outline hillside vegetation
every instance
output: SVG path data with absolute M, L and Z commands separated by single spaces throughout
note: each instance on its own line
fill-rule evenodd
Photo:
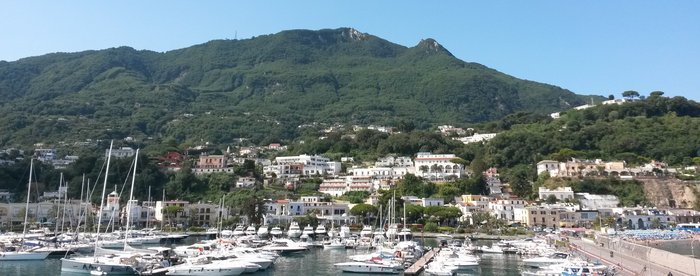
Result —
M 439 124 L 461 124 L 494 120 L 519 111 L 544 114 L 582 104 L 589 99 L 558 87 L 514 78 L 479 64 L 461 61 L 431 38 L 409 48 L 348 28 L 315 31 L 294 30 L 242 40 L 219 40 L 163 53 L 140 51 L 125 47 L 75 53 L 56 53 L 9 62 L 0 62 L 0 146 L 27 145 L 37 142 L 53 143 L 66 140 L 102 139 L 131 137 L 161 139 L 172 138 L 178 141 L 209 141 L 215 143 L 228 143 L 237 138 L 248 138 L 256 144 L 295 138 L 299 135 L 299 125 L 312 123 L 373 124 L 397 125 L 409 121 L 421 130 Z

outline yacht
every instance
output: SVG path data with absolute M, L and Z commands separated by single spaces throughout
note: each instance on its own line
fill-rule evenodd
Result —
M 456 270 L 458 270 L 458 267 L 438 262 L 433 261 L 428 264 L 425 268 L 425 272 L 427 275 L 444 276 L 450 276 L 454 275 Z
M 195 275 L 210 276 L 232 276 L 239 275 L 245 272 L 247 266 L 240 262 L 218 261 L 212 261 L 205 257 L 197 257 L 199 258 L 189 259 L 186 263 L 169 267 L 166 275 L 181 276 L 190 276 Z
M 333 265 L 339 269 L 343 272 L 361 273 L 378 274 L 398 274 L 403 271 L 403 267 L 400 263 L 394 262 L 346 262 L 342 263 L 338 263 Z
M 503 249 L 499 246 L 495 244 L 490 247 L 486 246 L 484 246 L 480 247 L 480 251 L 483 253 L 492 253 L 501 254 L 503 253 Z
M 284 234 L 283 233 L 280 227 L 275 226 L 275 227 L 272 228 L 269 234 L 273 236 L 274 237 L 280 237 Z
M 373 232 L 372 231 L 372 226 L 370 225 L 364 225 L 362 231 L 361 229 L 360 236 L 363 237 L 371 237 Z
M 338 239 L 334 239 L 331 241 L 323 244 L 323 249 L 345 249 L 345 244 L 343 243 Z
M 246 228 L 244 232 L 245 234 L 246 235 L 251 236 L 256 234 L 256 230 L 254 226 L 254 225 L 251 224 L 251 225 Z
M 298 238 L 301 236 L 302 232 L 297 222 L 292 222 L 287 233 L 287 236 L 290 238 Z
M 307 247 L 299 245 L 299 244 L 291 240 L 287 239 L 277 239 L 272 241 L 272 243 L 266 246 L 261 247 L 262 250 L 270 252 L 276 252 L 280 254 L 294 253 L 299 252 L 306 251 Z
M 308 225 L 304 227 L 302 231 L 302 235 L 308 235 L 309 237 L 314 235 L 315 232 L 314 231 L 313 227 L 309 225 Z
M 409 241 L 413 240 L 413 238 L 411 230 L 405 227 L 398 233 L 398 237 L 399 241 Z
M 266 238 L 269 234 L 269 230 L 267 225 L 263 225 L 258 229 L 257 234 L 260 238 Z
M 568 259 L 569 255 L 565 253 L 558 252 L 551 255 L 543 257 L 538 257 L 530 258 L 523 260 L 523 265 L 534 268 L 538 268 L 552 265 L 565 263 Z
M 233 234 L 235 236 L 240 236 L 245 235 L 244 228 L 242 225 L 239 225 L 234 229 Z
M 351 234 L 351 231 L 349 227 L 350 226 L 344 225 L 340 227 L 339 237 L 345 239 L 350 238 Z
M 323 224 L 319 224 L 315 230 L 314 233 L 315 234 L 318 236 L 322 236 L 327 234 L 327 231 L 324 225 Z

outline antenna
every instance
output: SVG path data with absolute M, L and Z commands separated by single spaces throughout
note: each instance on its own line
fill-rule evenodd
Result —
M 237 31 L 236 29 L 234 36 L 234 40 L 237 40 Z

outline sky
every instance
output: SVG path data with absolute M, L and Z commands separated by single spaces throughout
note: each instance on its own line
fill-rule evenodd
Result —
M 22 58 L 56 52 L 74 52 L 123 46 L 162 52 L 182 48 L 216 39 L 244 39 L 291 29 L 317 29 L 350 27 L 410 48 L 425 38 L 434 38 L 460 60 L 479 63 L 516 77 L 560 86 L 576 93 L 619 97 L 623 91 L 634 90 L 645 96 L 656 90 L 664 91 L 666 96 L 681 96 L 700 101 L 700 1 L 599 0 L 595 1 L 504 1 L 494 0 L 472 1 L 380 1 L 372 0 L 334 1 L 232 1 L 137 0 L 105 1 L 83 0 L 61 1 L 23 1 L 1 0 L 0 5 L 0 60 L 13 61 Z

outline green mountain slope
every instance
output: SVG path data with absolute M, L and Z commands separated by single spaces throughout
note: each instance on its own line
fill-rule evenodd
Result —
M 569 108 L 587 102 L 583 97 L 558 87 L 514 78 L 479 64 L 460 61 L 431 38 L 409 48 L 348 28 L 315 31 L 294 30 L 242 40 L 218 40 L 164 53 L 140 51 L 125 47 L 75 53 L 60 53 L 22 59 L 15 62 L 0 62 L 0 137 L 0 146 L 90 138 L 155 137 L 223 143 L 239 137 L 249 138 L 255 142 L 265 142 L 294 137 L 298 134 L 298 125 L 313 122 L 355 124 L 395 124 L 412 121 L 419 129 L 446 123 L 454 124 L 492 120 L 519 111 L 546 113 Z

